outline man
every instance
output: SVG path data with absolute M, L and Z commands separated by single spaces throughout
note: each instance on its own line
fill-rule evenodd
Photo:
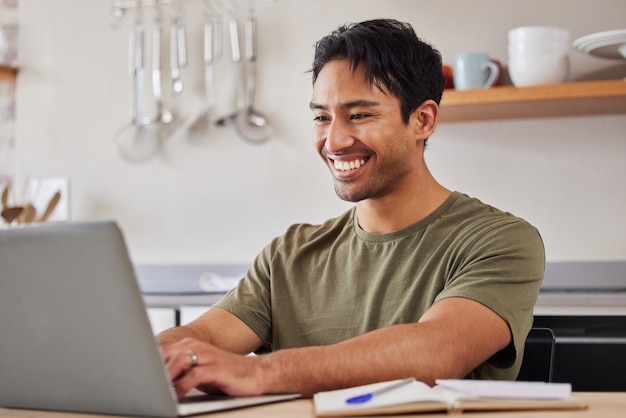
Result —
M 264 248 L 236 289 L 193 323 L 166 331 L 159 335 L 169 370 L 179 396 L 191 389 L 218 390 L 234 395 L 252 395 L 275 392 L 297 392 L 310 397 L 314 392 L 412 376 L 431 385 L 438 378 L 473 378 L 514 379 L 518 372 L 544 268 L 544 250 L 538 231 L 523 220 L 443 187 L 433 178 L 424 162 L 424 145 L 435 129 L 444 82 L 439 52 L 417 38 L 411 26 L 392 20 L 373 20 L 340 28 L 317 43 L 313 65 L 313 92 L 310 106 L 314 115 L 315 142 L 320 155 L 330 169 L 338 197 L 356 203 L 353 209 L 320 225 L 294 225 Z M 244 356 L 252 351 L 269 353 L 257 356 Z

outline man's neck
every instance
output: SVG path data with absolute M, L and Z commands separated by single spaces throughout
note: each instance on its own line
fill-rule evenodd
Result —
M 380 234 L 394 232 L 407 227 L 423 219 L 436 209 L 451 195 L 451 191 L 442 186 L 434 180 L 415 188 L 409 193 L 402 193 L 377 199 L 367 199 L 356 204 L 357 216 L 360 227 L 367 232 Z

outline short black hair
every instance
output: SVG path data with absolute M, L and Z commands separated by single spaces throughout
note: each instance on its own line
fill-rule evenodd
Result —
M 318 41 L 315 46 L 312 70 L 314 85 L 324 65 L 330 61 L 338 59 L 348 59 L 353 72 L 362 62 L 365 66 L 366 76 L 370 83 L 380 88 L 384 86 L 389 92 L 400 99 L 403 122 L 407 123 L 411 113 L 425 101 L 432 98 L 439 105 L 445 81 L 442 69 L 442 60 L 439 51 L 419 38 L 410 24 L 391 19 L 378 19 L 343 25 Z

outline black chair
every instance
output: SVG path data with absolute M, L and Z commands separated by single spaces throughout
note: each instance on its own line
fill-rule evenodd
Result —
M 535 381 L 552 382 L 553 376 L 555 352 L 555 335 L 550 328 L 532 328 L 526 340 L 525 347 L 524 356 L 519 374 L 517 380 L 520 381 Z

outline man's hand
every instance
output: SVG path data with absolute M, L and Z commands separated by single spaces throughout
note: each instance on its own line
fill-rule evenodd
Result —
M 175 343 L 162 346 L 163 353 L 170 377 L 173 382 L 178 397 L 183 397 L 191 388 L 197 388 L 208 393 L 222 392 L 234 396 L 251 396 L 264 394 L 262 362 L 259 358 L 234 354 L 193 338 L 186 338 Z

